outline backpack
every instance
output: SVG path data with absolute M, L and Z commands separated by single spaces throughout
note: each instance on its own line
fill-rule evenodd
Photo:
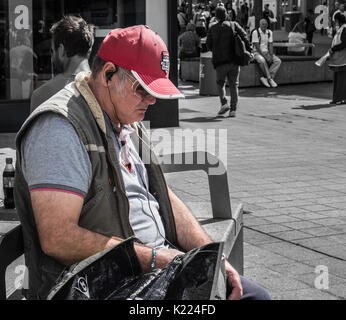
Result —
M 231 25 L 233 33 L 234 38 L 235 54 L 235 61 L 238 65 L 243 66 L 249 65 L 252 59 L 251 53 L 247 50 L 244 42 L 241 37 L 237 32 L 235 23 L 231 22 Z

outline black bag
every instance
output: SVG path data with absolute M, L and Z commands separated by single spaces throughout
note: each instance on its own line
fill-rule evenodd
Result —
M 72 267 L 63 275 L 58 283 L 50 292 L 47 299 L 52 300 L 169 300 L 226 300 L 226 280 L 224 264 L 221 259 L 223 247 L 223 243 L 212 243 L 190 251 L 183 255 L 177 256 L 163 269 L 158 269 L 151 273 L 143 274 L 133 245 L 134 238 L 132 237 L 109 249 L 103 251 L 86 259 Z
M 231 23 L 234 36 L 235 56 L 235 60 L 238 65 L 243 66 L 249 65 L 252 59 L 252 57 L 251 53 L 247 50 L 244 42 L 241 37 L 236 30 L 235 24 L 232 21 Z

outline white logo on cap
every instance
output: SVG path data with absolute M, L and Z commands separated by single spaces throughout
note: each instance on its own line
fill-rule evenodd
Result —
M 169 71 L 170 63 L 169 59 L 169 55 L 168 51 L 164 51 L 162 52 L 161 69 L 167 74 Z

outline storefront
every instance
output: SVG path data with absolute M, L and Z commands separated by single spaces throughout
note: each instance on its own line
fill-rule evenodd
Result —
M 41 84 L 53 77 L 53 69 L 51 63 L 51 42 L 49 30 L 53 23 L 59 20 L 65 14 L 79 15 L 89 22 L 96 26 L 95 43 L 90 59 L 92 60 L 103 38 L 111 29 L 138 24 L 146 24 L 159 33 L 166 43 L 171 54 L 171 79 L 176 82 L 177 73 L 174 61 L 176 61 L 176 43 L 176 26 L 175 19 L 169 18 L 176 15 L 176 1 L 164 0 L 83 0 L 0 0 L 0 128 L 0 132 L 16 131 L 28 114 L 30 97 L 34 89 L 38 88 Z M 162 125 L 178 125 L 177 100 L 166 104 L 169 116 L 166 122 L 161 116 Z M 156 106 L 152 108 L 162 109 Z M 158 105 L 162 102 L 158 101 Z

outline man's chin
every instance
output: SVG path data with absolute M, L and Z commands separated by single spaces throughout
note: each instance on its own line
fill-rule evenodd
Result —
M 138 122 L 142 121 L 144 119 L 145 115 L 145 111 L 143 110 L 144 111 L 139 111 L 136 116 L 137 117 L 134 117 L 131 121 L 131 123 Z
M 147 111 L 144 111 L 142 115 L 139 117 L 138 116 L 138 120 L 135 122 L 139 122 L 143 120 L 145 116 L 145 112 Z

